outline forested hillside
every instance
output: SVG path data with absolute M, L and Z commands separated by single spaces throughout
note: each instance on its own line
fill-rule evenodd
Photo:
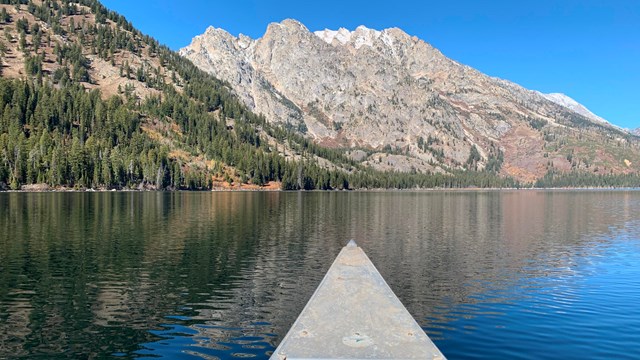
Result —
M 82 188 L 211 188 L 216 181 L 250 183 L 259 185 L 292 177 L 304 177 L 315 172 L 336 183 L 342 172 L 322 170 L 310 163 L 303 166 L 294 161 L 289 162 L 262 142 L 257 130 L 265 121 L 242 107 L 222 83 L 200 71 L 172 51 L 134 29 L 124 18 L 106 9 L 96 1 L 73 3 L 62 1 L 10 1 L 0 9 L 4 37 L 0 46 L 3 64 L 3 77 L 0 83 L 0 107 L 2 121 L 0 125 L 0 181 L 17 190 L 22 184 L 45 183 L 49 185 Z
M 355 162 L 339 149 L 327 149 L 313 143 L 288 127 L 267 123 L 264 118 L 247 110 L 226 84 L 198 69 L 189 61 L 135 29 L 126 19 L 93 0 L 67 1 L 5 1 L 0 1 L 0 56 L 2 76 L 0 80 L 0 189 L 21 189 L 24 185 L 39 184 L 52 188 L 102 189 L 194 189 L 264 187 L 290 189 L 346 189 L 369 188 L 456 187 L 480 186 L 485 187 L 520 186 L 516 182 L 489 171 L 451 171 L 447 173 L 401 173 L 376 171 Z

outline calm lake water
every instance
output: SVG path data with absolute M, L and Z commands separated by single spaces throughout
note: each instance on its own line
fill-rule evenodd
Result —
M 462 192 L 201 193 L 0 193 L 0 358 L 79 358 L 142 357 L 231 359 L 241 357 L 268 358 L 304 306 L 342 246 L 352 237 L 361 245 L 407 308 L 449 359 L 609 359 L 640 358 L 640 191 L 472 191 Z

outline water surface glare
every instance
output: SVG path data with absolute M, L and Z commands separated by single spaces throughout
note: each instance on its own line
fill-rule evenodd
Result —
M 440 191 L 430 192 L 197 193 L 0 193 L 0 359 L 9 358 L 147 358 L 197 359 L 268 358 L 304 306 L 342 246 L 352 237 L 362 246 L 402 302 L 449 359 L 640 359 L 640 191 Z

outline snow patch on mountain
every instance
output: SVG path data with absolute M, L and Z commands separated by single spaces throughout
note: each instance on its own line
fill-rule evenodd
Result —
M 354 31 L 350 31 L 344 28 L 340 28 L 339 30 L 333 30 L 327 29 L 320 31 L 315 31 L 314 34 L 329 44 L 333 44 L 334 40 L 337 40 L 340 44 L 345 45 L 348 43 L 353 43 L 354 48 L 358 49 L 365 45 L 371 47 L 373 47 L 375 41 L 379 39 L 383 36 L 383 41 L 388 45 L 392 44 L 393 42 L 389 35 L 382 31 L 370 29 L 363 25 L 359 25 Z
M 317 31 L 313 33 L 329 44 L 332 44 L 334 40 L 336 40 L 343 45 L 351 41 L 352 32 L 344 28 L 340 28 L 339 30 L 332 30 L 326 29 L 322 31 Z

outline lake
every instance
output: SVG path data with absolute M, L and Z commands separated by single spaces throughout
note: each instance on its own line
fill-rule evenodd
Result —
M 342 247 L 352 238 L 363 248 L 412 315 L 449 359 L 625 359 L 640 358 L 640 192 L 634 191 L 517 191 L 336 192 L 96 193 L 0 193 L 0 358 L 128 358 L 227 359 L 245 357 L 266 359 L 282 339 Z

